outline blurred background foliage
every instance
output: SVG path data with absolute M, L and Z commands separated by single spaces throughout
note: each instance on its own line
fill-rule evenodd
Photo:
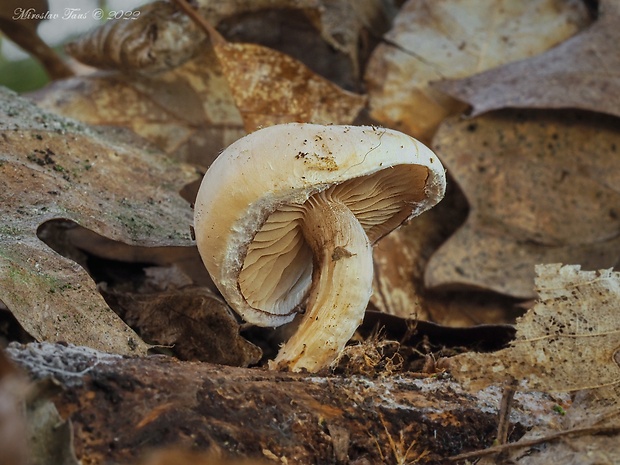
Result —
M 35 90 L 45 85 L 49 79 L 41 64 L 36 60 L 30 57 L 18 59 L 12 58 L 7 58 L 4 53 L 0 53 L 0 85 L 7 87 L 20 93 Z M 2 45 L 9 41 L 2 36 L 0 44 Z M 62 47 L 58 47 L 56 51 L 61 51 Z

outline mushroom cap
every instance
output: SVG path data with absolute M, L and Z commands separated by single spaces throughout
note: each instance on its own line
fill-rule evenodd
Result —
M 231 307 L 248 322 L 262 326 L 278 326 L 292 320 L 306 297 L 312 279 L 313 257 L 299 226 L 303 218 L 303 205 L 311 196 L 328 189 L 355 214 L 373 243 L 409 219 L 432 207 L 443 197 L 445 190 L 445 171 L 436 155 L 422 143 L 398 131 L 371 126 L 328 126 L 298 123 L 290 123 L 267 127 L 239 139 L 220 154 L 205 174 L 196 198 L 194 223 L 198 248 L 203 261 L 214 282 Z

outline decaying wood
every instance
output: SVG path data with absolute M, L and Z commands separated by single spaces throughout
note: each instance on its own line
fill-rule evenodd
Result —
M 10 347 L 7 353 L 35 379 L 54 376 L 65 389 L 53 399 L 61 416 L 72 423 L 76 456 L 83 464 L 133 463 L 153 449 L 172 446 L 200 450 L 218 449 L 234 457 L 261 459 L 269 463 L 324 464 L 423 463 L 441 463 L 447 458 L 463 452 L 489 447 L 495 437 L 501 390 L 488 388 L 474 395 L 466 393 L 445 374 L 424 378 L 411 374 L 378 377 L 292 374 L 179 361 L 162 356 L 142 357 L 122 357 L 79 347 L 45 343 Z M 515 440 L 536 423 L 550 423 L 553 415 L 553 398 L 517 392 L 511 420 L 511 440 Z

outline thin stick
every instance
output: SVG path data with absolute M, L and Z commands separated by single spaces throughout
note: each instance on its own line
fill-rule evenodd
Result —
M 613 425 L 611 426 L 589 427 L 579 428 L 563 431 L 547 436 L 535 439 L 516 442 L 492 447 L 483 450 L 468 452 L 451 457 L 447 460 L 455 461 L 485 456 L 513 449 L 523 448 L 557 440 L 564 437 L 577 436 L 589 434 L 615 434 L 620 432 L 620 425 Z
M 505 386 L 502 397 L 500 406 L 497 437 L 497 441 L 498 445 L 502 445 L 508 442 L 509 419 L 515 392 L 516 380 L 513 380 L 510 384 Z

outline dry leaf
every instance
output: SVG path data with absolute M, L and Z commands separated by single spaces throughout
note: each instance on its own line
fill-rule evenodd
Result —
M 620 273 L 609 270 L 591 271 L 581 271 L 578 265 L 555 265 L 538 265 L 536 283 L 539 300 L 527 314 L 518 320 L 516 338 L 509 348 L 490 354 L 467 353 L 451 358 L 449 362 L 453 376 L 469 388 L 476 389 L 499 383 L 518 381 L 518 390 L 557 391 L 574 391 L 608 386 L 614 388 L 617 400 L 620 389 L 620 323 L 618 317 L 618 309 L 620 305 Z
M 138 76 L 119 73 L 98 73 L 55 82 L 43 89 L 29 95 L 39 106 L 93 125 L 109 125 L 126 127 L 155 144 L 176 159 L 192 162 L 207 168 L 222 149 L 245 134 L 241 117 L 235 106 L 228 86 L 212 50 L 207 47 L 201 54 L 176 69 L 153 76 Z
M 616 0 L 600 0 L 600 16 L 597 22 L 581 33 L 542 55 L 519 62 L 506 65 L 466 79 L 438 83 L 437 88 L 471 104 L 476 115 L 490 110 L 509 107 L 546 108 L 578 108 L 620 116 L 620 56 L 616 46 L 620 39 L 620 3 Z
M 542 52 L 570 37 L 588 24 L 589 15 L 581 0 L 541 0 L 522 2 L 507 0 L 492 2 L 473 0 L 437 0 L 433 1 L 409 0 L 402 8 L 395 20 L 393 29 L 385 36 L 385 43 L 376 48 L 365 72 L 370 100 L 371 116 L 381 123 L 400 130 L 428 142 L 440 122 L 447 116 L 464 108 L 461 103 L 429 86 L 430 82 L 442 79 L 466 77 L 502 64 L 532 56 Z
M 360 69 L 379 37 L 388 29 L 397 9 L 392 0 L 273 0 L 248 2 L 244 0 L 234 0 L 226 2 L 214 2 L 210 0 L 198 0 L 198 11 L 230 41 L 260 44 L 287 54 L 302 62 L 317 73 L 350 90 L 360 90 Z
M 314 73 L 302 63 L 287 55 L 265 47 L 253 44 L 240 44 L 221 41 L 213 44 L 224 74 L 228 80 L 235 102 L 243 118 L 246 131 L 251 132 L 259 128 L 287 122 L 310 122 L 320 124 L 350 124 L 365 105 L 366 97 L 346 91 Z
M 231 310 L 221 298 L 208 288 L 191 286 L 179 287 L 153 293 L 143 293 L 116 291 L 102 287 L 102 293 L 107 301 L 131 327 L 137 329 L 144 339 L 154 344 L 168 346 L 176 357 L 182 360 L 198 361 L 244 367 L 255 364 L 261 359 L 262 351 L 239 335 L 240 326 Z
M 543 465 L 553 462 L 571 465 L 591 465 L 616 464 L 620 458 L 620 322 L 618 315 L 620 300 L 620 273 L 609 270 L 581 271 L 579 266 L 556 265 L 537 265 L 537 283 L 540 300 L 517 324 L 517 338 L 510 347 L 494 354 L 462 354 L 450 360 L 453 376 L 475 389 L 495 383 L 516 379 L 520 381 L 520 389 L 550 391 L 575 391 L 571 403 L 558 410 L 557 422 L 535 427 L 515 443 L 507 444 L 506 459 L 522 465 Z M 479 463 L 489 464 L 496 463 L 493 459 Z
M 434 147 L 445 166 L 462 189 L 470 205 L 470 211 L 466 223 L 438 249 L 429 261 L 425 274 L 427 286 L 446 288 L 464 287 L 490 290 L 519 298 L 533 298 L 534 267 L 536 263 L 578 263 L 589 269 L 607 268 L 618 265 L 620 258 L 620 127 L 615 119 L 604 115 L 576 112 L 551 112 L 506 110 L 469 120 L 448 119 L 437 133 Z
M 37 237 L 38 230 L 45 222 L 59 218 L 69 220 L 115 240 L 137 245 L 191 245 L 189 234 L 191 210 L 178 194 L 181 187 L 196 177 L 190 166 L 175 163 L 153 150 L 132 148 L 121 142 L 113 142 L 112 133 L 102 135 L 73 121 L 44 112 L 7 90 L 0 93 L 0 210 L 4 220 L 0 232 L 0 298 L 30 335 L 41 341 L 62 340 L 111 352 L 133 354 L 146 352 L 148 346 L 110 310 L 97 290 L 95 284 L 82 267 L 53 251 Z

